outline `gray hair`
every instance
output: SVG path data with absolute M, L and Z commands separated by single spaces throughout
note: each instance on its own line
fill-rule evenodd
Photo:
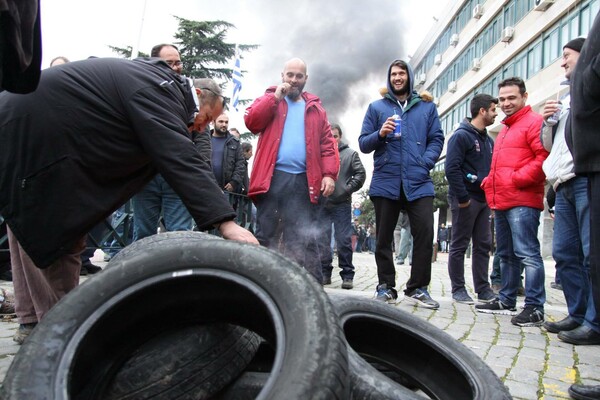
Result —
M 208 92 L 208 96 L 207 99 L 213 103 L 217 101 L 219 97 L 223 97 L 222 91 L 218 84 L 212 79 L 208 78 L 198 78 L 193 80 L 194 87 L 199 89 Z

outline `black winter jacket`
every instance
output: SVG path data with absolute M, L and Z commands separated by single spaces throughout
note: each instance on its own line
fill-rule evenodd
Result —
M 338 178 L 335 184 L 335 190 L 330 196 L 326 198 L 325 205 L 332 206 L 351 201 L 351 195 L 362 187 L 366 179 L 366 172 L 364 167 L 357 152 L 349 148 L 347 144 L 341 143 L 338 148 L 340 160 L 340 168 Z
M 0 92 L 0 212 L 24 249 L 38 267 L 46 267 L 70 250 L 79 239 L 135 194 L 157 173 L 161 173 L 182 200 L 201 229 L 234 217 L 235 213 L 216 184 L 209 167 L 192 142 L 187 126 L 196 108 L 186 80 L 172 71 L 165 62 L 157 59 L 132 61 L 121 59 L 97 58 L 63 64 L 43 71 L 38 89 L 26 96 Z
M 223 184 L 223 186 L 231 182 L 234 188 L 234 193 L 241 193 L 246 173 L 247 164 L 242 152 L 241 144 L 238 138 L 227 132 L 227 137 L 223 153 L 222 166 L 222 176 L 220 180 Z
M 459 203 L 465 203 L 471 198 L 484 203 L 486 200 L 484 191 L 480 186 L 483 179 L 489 174 L 494 143 L 492 138 L 487 134 L 483 137 L 471 123 L 469 119 L 465 119 L 460 123 L 459 127 L 449 139 L 447 145 L 447 150 L 445 166 L 445 172 L 449 185 L 449 189 L 448 194 L 457 197 Z M 471 183 L 466 176 L 469 173 L 477 176 L 477 180 Z
M 575 68 L 571 75 L 571 103 L 570 120 L 569 133 L 567 137 L 574 157 L 575 174 L 600 173 L 600 12 L 596 17 L 582 49 Z

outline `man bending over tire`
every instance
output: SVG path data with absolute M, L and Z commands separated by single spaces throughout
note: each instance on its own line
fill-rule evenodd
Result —
M 252 234 L 234 223 L 235 213 L 212 176 L 211 168 L 195 148 L 187 127 L 192 124 L 196 108 L 191 87 L 186 79 L 174 72 L 164 61 L 157 59 L 122 60 L 97 58 L 66 64 L 43 71 L 38 90 L 23 96 L 6 92 L 0 93 L 0 213 L 7 221 L 16 300 L 16 312 L 20 326 L 14 339 L 20 343 L 53 305 L 78 284 L 80 265 L 79 255 L 85 245 L 84 237 L 91 229 L 134 195 L 157 173 L 161 174 L 182 199 L 200 229 L 216 227 L 226 239 L 258 243 Z M 200 104 L 195 123 L 204 126 L 223 111 L 223 99 L 219 88 L 213 80 L 205 79 L 195 90 Z

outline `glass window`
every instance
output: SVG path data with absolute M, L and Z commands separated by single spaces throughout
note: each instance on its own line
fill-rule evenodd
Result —
M 528 52 L 528 61 L 527 76 L 521 78 L 526 79 L 531 77 L 542 69 L 542 45 L 541 41 L 539 41 L 532 46 Z

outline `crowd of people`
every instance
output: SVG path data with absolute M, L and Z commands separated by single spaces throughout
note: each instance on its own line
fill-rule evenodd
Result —
M 253 145 L 241 142 L 238 131 L 230 128 L 220 87 L 211 79 L 190 79 L 182 75 L 182 64 L 177 47 L 163 43 L 153 48 L 149 59 L 126 60 L 89 58 L 75 63 L 58 56 L 43 74 L 36 90 L 28 94 L 0 93 L 0 207 L 8 229 L 15 297 L 13 311 L 9 294 L 0 293 L 1 311 L 15 312 L 20 325 L 14 340 L 21 344 L 52 306 L 77 285 L 83 267 L 90 273 L 100 272 L 85 262 L 86 235 L 132 198 L 134 218 L 133 241 L 156 233 L 161 219 L 166 230 L 217 229 L 224 238 L 258 244 L 283 252 L 324 285 L 331 284 L 335 247 L 343 289 L 353 289 L 353 252 L 373 251 L 379 277 L 374 299 L 394 304 L 398 299 L 395 264 L 410 263 L 410 276 L 404 287 L 403 301 L 434 310 L 441 306 L 429 293 L 434 234 L 432 170 L 440 156 L 446 139 L 431 95 L 414 91 L 415 77 L 410 63 L 397 59 L 388 66 L 386 86 L 366 110 L 357 144 L 362 153 L 373 153 L 374 169 L 368 192 L 375 211 L 375 223 L 364 227 L 352 219 L 351 196 L 365 184 L 366 172 L 357 152 L 344 141 L 342 126 L 330 122 L 319 97 L 303 90 L 308 79 L 307 64 L 297 57 L 284 63 L 280 83 L 270 87 L 246 109 L 244 120 L 249 131 L 258 137 L 252 171 L 248 174 L 248 161 L 253 155 Z M 438 226 L 439 251 L 448 252 L 448 271 L 454 301 L 474 305 L 477 312 L 512 315 L 512 325 L 543 326 L 563 341 L 577 345 L 600 344 L 598 264 L 598 206 L 598 154 L 592 128 L 599 115 L 584 108 L 598 87 L 598 42 L 576 37 L 564 45 L 561 65 L 571 92 L 559 100 L 548 100 L 539 115 L 527 104 L 528 94 L 524 81 L 516 76 L 499 82 L 497 95 L 481 93 L 471 98 L 470 114 L 447 139 L 446 171 L 452 227 Z M 537 234 L 547 181 L 555 194 L 553 256 L 570 315 L 560 322 L 544 321 L 545 273 Z M 254 235 L 233 222 L 235 214 L 226 193 L 246 194 L 257 208 Z M 465 288 L 464 257 L 471 242 L 474 300 Z M 498 265 L 498 294 L 491 288 L 489 268 L 493 234 Z M 486 130 L 497 119 L 497 106 L 505 114 L 495 142 Z M 524 309 L 518 313 L 515 300 L 525 274 Z M 41 214 L 49 217 L 42 225 L 36 219 Z M 600 29 L 597 17 L 590 36 Z

